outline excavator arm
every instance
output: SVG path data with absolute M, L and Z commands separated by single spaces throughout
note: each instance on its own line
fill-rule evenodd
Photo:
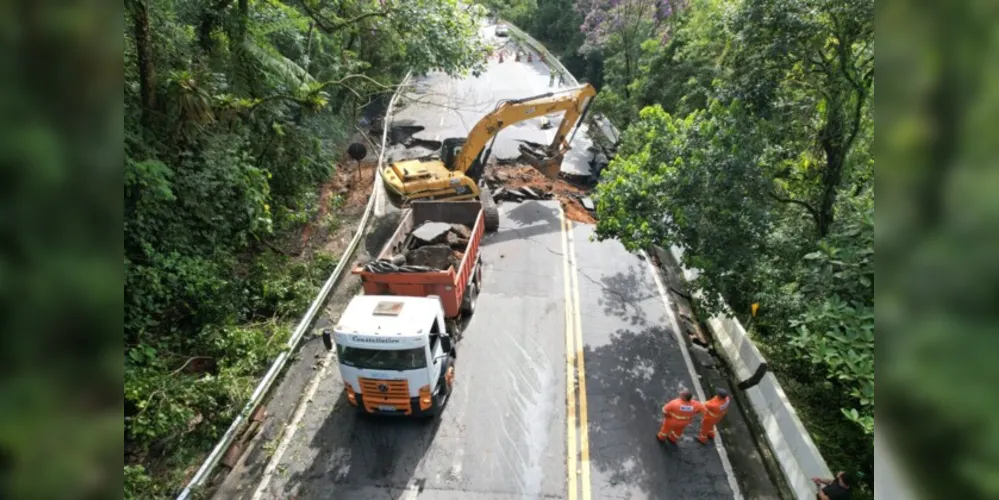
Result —
M 522 146 L 521 151 L 526 161 L 550 178 L 556 178 L 563 156 L 569 147 L 568 134 L 574 129 L 585 114 L 596 91 L 589 83 L 576 88 L 555 93 L 548 93 L 521 99 L 501 101 L 494 111 L 482 118 L 469 133 L 452 165 L 446 161 L 453 170 L 465 173 L 487 159 L 488 153 L 482 155 L 487 143 L 492 139 L 504 128 L 522 121 L 558 112 L 564 112 L 563 118 L 550 145 L 538 152 Z

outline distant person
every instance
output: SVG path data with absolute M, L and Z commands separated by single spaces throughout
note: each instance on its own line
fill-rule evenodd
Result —
M 549 87 L 553 86 L 555 81 L 556 73 L 554 68 L 550 68 L 550 72 Z
M 694 416 L 703 411 L 703 405 L 692 398 L 692 394 L 686 390 L 681 390 L 678 397 L 665 404 L 662 409 L 664 417 L 663 422 L 657 436 L 660 441 L 664 441 L 668 439 L 672 444 L 677 444 L 677 440 L 681 437 L 685 429 L 691 422 Z
M 564 85 L 564 75 L 560 73 L 559 72 L 558 80 L 558 84 L 560 87 Z
M 722 388 L 717 389 L 714 397 L 704 403 L 704 414 L 698 439 L 703 444 L 707 444 L 709 439 L 714 439 L 716 434 L 715 429 L 716 424 L 722 420 L 727 413 L 730 405 L 731 399 L 727 391 Z
M 851 497 L 851 487 L 853 483 L 853 476 L 846 472 L 839 472 L 834 479 L 828 479 L 812 478 L 812 481 L 820 488 L 816 495 L 816 500 L 849 500 Z

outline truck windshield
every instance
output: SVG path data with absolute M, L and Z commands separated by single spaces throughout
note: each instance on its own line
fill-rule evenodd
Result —
M 424 347 L 411 349 L 397 350 L 381 350 L 360 348 L 337 345 L 339 363 L 356 368 L 400 371 L 418 369 L 427 367 Z

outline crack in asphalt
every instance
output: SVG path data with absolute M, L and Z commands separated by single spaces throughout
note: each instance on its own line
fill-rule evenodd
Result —
M 523 235 L 523 229 L 513 228 L 508 229 L 516 234 L 520 240 L 525 240 L 534 244 L 542 247 L 550 253 L 557 256 L 562 257 L 565 255 L 562 252 L 554 250 L 546 244 L 536 240 L 534 236 L 526 235 L 528 236 Z

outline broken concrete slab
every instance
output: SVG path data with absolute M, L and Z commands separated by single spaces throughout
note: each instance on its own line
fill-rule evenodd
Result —
M 446 244 L 434 244 L 420 247 L 409 252 L 407 256 L 407 261 L 409 265 L 424 266 L 442 270 L 447 269 L 451 264 L 448 258 L 452 256 L 452 250 L 450 246 Z
M 715 361 L 709 350 L 702 346 L 695 343 L 691 345 L 690 352 L 695 361 L 701 366 L 710 368 L 715 366 Z
M 580 197 L 580 202 L 585 209 L 591 211 L 595 210 L 595 205 L 593 200 L 589 197 L 582 197 L 581 199 Z
M 426 245 L 444 242 L 451 228 L 451 225 L 443 222 L 427 222 L 412 231 L 412 236 L 416 239 L 419 244 Z
M 468 240 L 471 236 L 471 229 L 467 226 L 460 224 L 451 224 L 451 231 L 460 237 Z

